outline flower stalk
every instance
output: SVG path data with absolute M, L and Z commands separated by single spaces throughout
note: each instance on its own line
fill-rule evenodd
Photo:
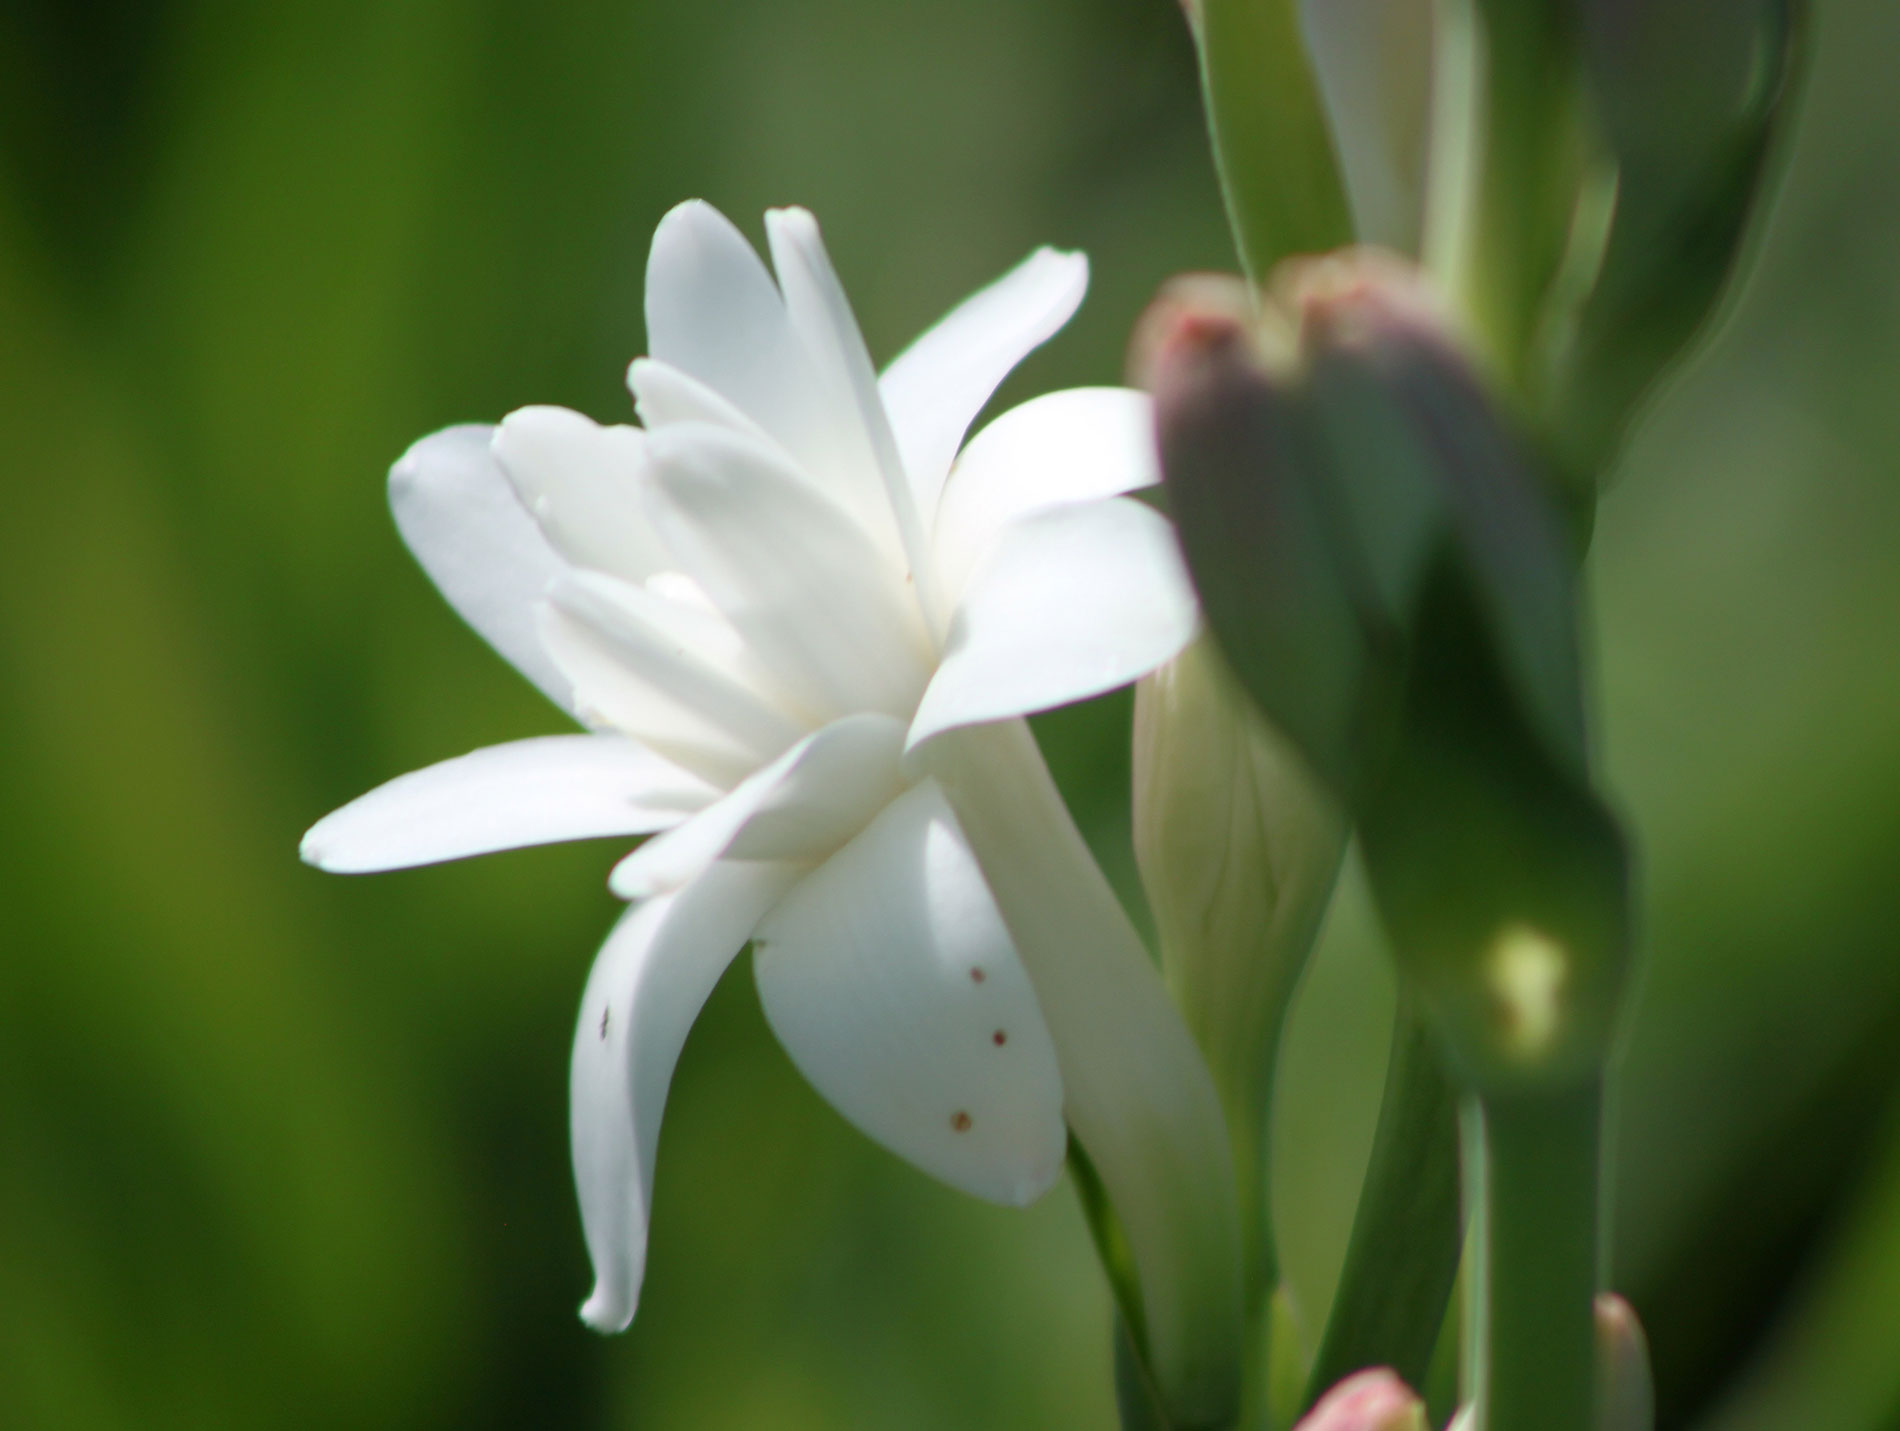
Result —
M 1472 1431 L 1593 1431 L 1598 1382 L 1597 1340 L 1594 1311 L 1598 1279 L 1603 1084 L 1594 1078 L 1575 1088 L 1525 1096 L 1483 1098 L 1480 1111 L 1485 1197 L 1480 1297 L 1485 1307 L 1485 1355 L 1473 1393 L 1476 1411 Z

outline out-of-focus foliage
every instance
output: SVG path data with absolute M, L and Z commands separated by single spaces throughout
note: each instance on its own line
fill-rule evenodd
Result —
M 1111 1417 L 1107 1300 L 1068 1190 L 1019 1216 L 938 1189 L 849 1131 L 797 1078 L 765 1033 L 742 961 L 687 1046 L 661 1152 L 653 1263 L 636 1329 L 602 1342 L 574 1319 L 587 1279 L 565 1156 L 567 1040 L 586 965 L 612 917 L 605 846 L 531 852 L 356 882 L 298 866 L 295 838 L 313 818 L 386 776 L 492 741 L 558 729 L 556 715 L 460 627 L 399 546 L 380 494 L 387 463 L 424 430 L 542 400 L 624 417 L 647 235 L 674 200 L 699 193 L 740 218 L 785 201 L 816 210 L 880 358 L 1039 241 L 1087 247 L 1097 278 L 1082 318 L 1011 389 L 1115 380 L 1128 327 L 1164 275 L 1232 263 L 1201 128 L 1191 43 L 1169 0 L 732 0 L 531 6 L 520 0 L 18 0 L 0 12 L 0 1187 L 0 1425 L 28 1427 L 1107 1427 Z M 1891 1328 L 1900 1324 L 1900 659 L 1900 96 L 1890 80 L 1900 17 L 1888 0 L 1821 0 L 1787 185 L 1732 323 L 1639 429 L 1597 528 L 1592 576 L 1610 783 L 1630 813 L 1643 861 L 1648 972 L 1629 1031 L 1618 1152 L 1619 1272 L 1652 1337 L 1662 1427 L 1885 1429 L 1900 1413 Z M 1381 1080 L 1387 994 L 1362 887 L 1351 877 L 1292 1027 L 1277 1140 L 1283 1249 L 1311 1334 L 1337 1271 Z M 1040 723 L 1055 770 L 1129 895 L 1125 697 Z

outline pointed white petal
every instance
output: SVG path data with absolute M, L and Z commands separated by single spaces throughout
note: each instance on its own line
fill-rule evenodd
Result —
M 665 362 L 652 358 L 637 358 L 630 365 L 627 378 L 641 421 L 649 431 L 677 422 L 710 423 L 765 442 L 773 441 L 767 432 L 725 398 L 702 381 Z
M 575 709 L 571 685 L 539 642 L 533 608 L 546 587 L 568 568 L 518 499 L 504 471 L 490 453 L 492 427 L 469 425 L 448 428 L 415 442 L 390 471 L 389 496 L 394 518 L 405 543 L 455 610 L 510 663 L 566 711 Z
M 929 560 L 921 522 L 878 388 L 875 371 L 847 298 L 830 261 L 815 219 L 804 209 L 768 210 L 766 221 L 770 250 L 793 326 L 807 349 L 841 416 L 835 469 L 817 472 L 818 479 L 861 519 L 875 538 L 896 538 L 913 572 Z
M 807 727 L 755 681 L 737 635 L 716 614 L 598 573 L 575 572 L 557 582 L 542 613 L 543 640 L 572 681 L 578 705 L 603 724 L 631 735 L 724 789 L 798 740 Z
M 1123 388 L 1081 388 L 1046 394 L 1007 411 L 979 432 L 959 458 L 944 491 L 933 532 L 939 572 L 952 599 L 1002 528 L 1036 511 L 1120 494 L 1157 484 L 1160 474 L 1151 400 L 1145 393 Z
M 703 811 L 624 858 L 610 875 L 610 887 L 623 898 L 639 899 L 682 886 L 720 857 L 751 860 L 810 860 L 824 858 L 853 836 L 905 787 L 898 766 L 904 738 L 903 723 L 886 715 L 862 714 L 842 719 L 810 735 Z
M 652 524 L 642 497 L 646 435 L 634 426 L 603 426 L 565 408 L 542 406 L 523 408 L 506 417 L 496 431 L 492 448 L 522 502 L 555 546 L 572 563 L 637 581 L 673 565 Z
M 480 750 L 395 778 L 322 819 L 304 837 L 300 851 L 304 861 L 332 873 L 361 873 L 411 867 L 526 846 L 611 835 L 643 834 L 671 827 L 715 800 L 717 790 L 633 742 L 611 735 L 565 735 L 524 740 Z
M 1041 248 L 1014 269 L 952 310 L 892 363 L 879 379 L 879 388 L 919 510 L 927 523 L 934 512 L 945 478 L 968 429 L 1001 382 L 1022 359 L 1061 329 L 1080 305 L 1088 285 L 1088 260 L 1084 254 Z
M 703 201 L 688 201 L 664 216 L 654 236 L 646 277 L 646 317 L 650 355 L 706 385 L 768 433 L 813 473 L 823 474 L 834 462 L 839 443 L 837 406 L 793 326 L 777 286 L 749 242 L 724 216 Z
M 571 1129 L 574 1165 L 585 1236 L 597 1283 L 580 1314 L 589 1326 L 603 1332 L 623 1330 L 634 1316 L 645 1265 L 655 1151 L 670 1080 L 688 1031 L 714 986 L 757 922 L 799 873 L 770 863 L 717 866 L 689 888 L 635 907 L 623 916 L 599 954 L 582 1000 L 571 1065 Z
M 683 422 L 651 435 L 657 494 L 656 517 L 684 569 L 698 582 L 788 694 L 822 717 L 872 709 L 907 716 L 927 676 L 928 640 L 902 577 L 854 519 L 772 449 L 710 425 Z
M 870 826 L 794 888 L 759 924 L 754 967 L 767 1019 L 799 1070 L 849 1121 L 891 1150 L 952 1186 L 997 1203 L 1023 1205 L 1046 1191 L 1062 1169 L 1067 1140 L 1055 1053 L 1034 993 L 978 869 L 935 782 L 925 782 L 889 805 Z
M 1123 498 L 1042 512 L 1008 528 L 972 579 L 952 620 L 945 656 L 921 703 L 908 740 L 913 747 L 949 727 L 990 721 L 1057 706 L 1127 684 L 1170 658 L 1193 638 L 1199 611 L 1171 524 L 1149 507 Z
M 1433 0 L 1301 0 L 1303 27 L 1337 144 L 1359 239 L 1405 252 L 1417 251 L 1423 215 L 1423 182 L 1428 144 L 1433 42 Z

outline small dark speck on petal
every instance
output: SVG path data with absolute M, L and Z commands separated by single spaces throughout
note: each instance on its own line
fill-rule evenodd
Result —
M 987 976 L 984 969 L 979 966 L 973 967 L 970 971 L 970 977 L 973 983 L 978 984 L 983 983 Z
M 951 1118 L 951 1126 L 955 1132 L 966 1132 L 972 1127 L 972 1119 L 968 1111 L 958 1110 Z
M 605 1040 L 608 1036 L 611 1011 L 611 1005 L 603 1007 L 599 1028 L 599 1038 Z
M 992 1040 L 995 1045 L 1000 1047 L 1006 1044 L 1007 1040 L 1007 1032 L 998 1028 L 992 1035 Z

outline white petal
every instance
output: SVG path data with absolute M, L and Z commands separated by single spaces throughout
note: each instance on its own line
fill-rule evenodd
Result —
M 760 917 L 798 876 L 796 870 L 767 863 L 717 866 L 688 889 L 637 906 L 622 917 L 597 958 L 583 997 L 571 1064 L 571 1136 L 583 1228 L 597 1283 L 580 1316 L 600 1332 L 624 1330 L 634 1315 L 645 1266 L 655 1149 L 670 1080 L 689 1029 L 717 981 Z
M 1036 991 L 1059 1061 L 1067 1120 L 1112 1200 L 1138 1275 L 1151 1363 L 1186 1425 L 1232 1424 L 1231 1392 L 1242 1351 L 1240 1228 L 1231 1148 L 1217 1090 L 1196 1044 L 1118 898 L 1092 859 L 1024 721 L 1004 721 L 954 732 L 926 747 L 922 755 L 946 793 Z
M 1172 657 L 1192 638 L 1198 623 L 1198 606 L 1170 523 L 1150 508 L 1125 498 L 1043 512 L 1008 528 L 971 581 L 951 622 L 945 656 L 919 707 L 909 738 L 912 747 L 949 727 L 995 720 L 1061 705 L 1129 683 Z
M 543 640 L 574 684 L 577 704 L 600 722 L 631 735 L 724 789 L 797 741 L 808 727 L 751 679 L 737 635 L 717 615 L 598 573 L 576 572 L 558 581 L 542 613 Z
M 469 425 L 449 428 L 415 442 L 390 471 L 389 494 L 394 519 L 406 544 L 455 610 L 510 663 L 566 711 L 574 710 L 572 687 L 541 644 L 536 629 L 534 603 L 567 566 L 518 499 L 506 475 L 490 451 L 492 427 Z
M 832 459 L 836 470 L 820 470 L 816 475 L 877 539 L 896 538 L 914 571 L 928 560 L 925 533 L 879 392 L 875 373 L 856 320 L 824 246 L 817 223 L 809 212 L 796 208 L 767 211 L 768 241 L 791 321 L 844 419 L 839 428 L 840 444 Z
M 411 867 L 512 848 L 602 836 L 643 834 L 671 827 L 717 798 L 717 790 L 638 744 L 610 735 L 565 735 L 525 740 L 479 750 L 396 778 L 323 818 L 304 836 L 302 859 L 332 873 L 359 873 Z
M 925 782 L 889 806 L 869 827 L 798 885 L 760 922 L 755 941 L 755 969 L 767 1020 L 799 1069 L 848 1120 L 892 1151 L 953 1186 L 991 1201 L 1019 1206 L 1042 1194 L 1061 1172 L 1066 1146 L 1060 1074 L 1038 1003 L 986 886 L 935 782 Z
M 961 455 L 945 488 L 932 536 L 945 589 L 954 596 L 996 536 L 1006 525 L 1039 510 L 1116 495 L 1157 484 L 1160 474 L 1151 400 L 1145 393 L 1123 388 L 1081 388 L 1050 393 L 1009 410 L 981 430 Z
M 707 422 L 767 442 L 772 440 L 767 432 L 711 387 L 668 363 L 652 358 L 636 358 L 630 365 L 627 378 L 641 421 L 649 431 L 677 422 Z
M 609 886 L 624 899 L 640 899 L 684 885 L 721 856 L 751 860 L 810 860 L 824 858 L 853 836 L 905 787 L 898 765 L 904 738 L 904 724 L 886 715 L 863 714 L 846 718 L 813 733 L 697 815 L 625 857 L 613 870 Z
M 638 581 L 673 564 L 652 525 L 642 497 L 646 435 L 633 426 L 603 426 L 565 408 L 541 406 L 521 409 L 507 416 L 496 431 L 493 450 L 520 498 L 558 550 L 572 563 Z
M 1087 289 L 1089 269 L 1086 255 L 1041 248 L 1007 274 L 963 302 L 919 338 L 883 372 L 879 387 L 920 512 L 927 522 L 935 509 L 945 478 L 968 429 L 1001 382 L 1024 357 L 1059 331 L 1078 309 Z
M 1432 54 L 1433 0 L 1301 0 L 1303 27 L 1339 152 L 1359 239 L 1405 252 L 1417 251 L 1422 220 L 1423 182 L 1428 143 Z
M 650 355 L 706 385 L 782 444 L 801 464 L 822 475 L 835 460 L 843 415 L 794 329 L 779 290 L 752 246 L 724 216 L 703 201 L 688 201 L 664 216 L 654 236 L 646 277 L 646 319 Z
M 928 640 L 902 577 L 856 521 L 772 449 L 707 424 L 673 424 L 652 435 L 650 446 L 659 498 L 655 513 L 673 551 L 790 696 L 822 717 L 873 709 L 908 716 L 927 674 Z

